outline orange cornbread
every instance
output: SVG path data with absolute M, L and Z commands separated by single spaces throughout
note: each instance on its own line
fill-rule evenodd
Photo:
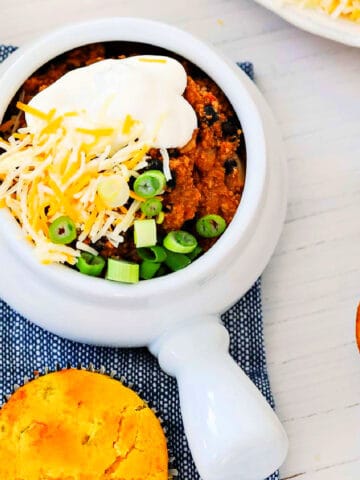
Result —
M 118 381 L 104 375 L 81 370 L 69 369 L 43 376 L 27 384 L 16 391 L 0 411 L 0 480 L 168 480 L 168 457 L 166 441 L 161 425 L 152 410 L 131 390 L 125 387 Z

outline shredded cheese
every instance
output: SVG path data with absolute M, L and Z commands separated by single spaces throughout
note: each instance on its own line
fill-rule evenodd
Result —
M 360 0 L 287 0 L 288 2 L 295 3 L 299 4 L 301 8 L 310 8 L 318 10 L 325 13 L 335 19 L 339 18 L 343 18 L 355 22 L 360 23 Z
M 163 160 L 163 172 L 165 177 L 167 181 L 171 180 L 172 178 L 170 167 L 170 162 L 169 155 L 166 149 L 162 148 L 160 150 Z
M 136 122 L 137 121 L 133 119 L 131 115 L 128 114 L 125 118 L 123 125 L 122 132 L 123 134 L 128 135 L 131 131 Z
M 82 242 L 78 241 L 77 240 L 76 247 L 77 249 L 91 254 L 95 256 L 99 255 L 98 254 L 97 250 Z
M 130 192 L 129 196 L 135 200 L 140 201 L 138 202 L 143 202 L 146 200 L 135 193 L 136 192 L 130 191 Z
M 167 60 L 165 59 L 158 58 L 140 57 L 138 60 L 142 62 L 155 63 L 163 63 L 163 64 L 167 63 Z
M 16 107 L 20 110 L 24 111 L 24 112 L 39 118 L 46 121 L 49 119 L 49 114 L 41 111 L 29 105 L 27 105 L 21 102 L 17 102 Z
M 76 130 L 77 132 L 90 135 L 97 137 L 104 136 L 108 136 L 113 134 L 114 133 L 114 129 L 112 128 L 104 128 L 90 129 L 78 127 Z
M 97 254 L 96 250 L 85 242 L 86 238 L 93 243 L 104 237 L 116 247 L 125 240 L 123 234 L 131 227 L 136 218 L 142 199 L 132 192 L 128 192 L 129 208 L 123 207 L 111 208 L 103 203 L 98 194 L 98 187 L 100 179 L 115 174 L 123 177 L 127 185 L 132 175 L 137 177 L 136 169 L 146 167 L 146 154 L 149 147 L 139 141 L 131 140 L 116 151 L 111 153 L 111 146 L 106 146 L 100 154 L 96 150 L 96 142 L 98 138 L 114 134 L 114 129 L 110 128 L 83 129 L 79 128 L 71 130 L 64 127 L 63 121 L 66 116 L 74 116 L 77 112 L 69 112 L 57 117 L 55 109 L 47 113 L 19 102 L 18 108 L 29 114 L 39 117 L 43 122 L 40 130 L 31 132 L 29 128 L 20 129 L 6 141 L 1 139 L 0 146 L 3 150 L 0 156 L 0 208 L 6 207 L 20 223 L 25 235 L 34 245 L 36 254 L 42 263 L 51 263 L 56 262 L 74 264 L 81 251 Z M 78 232 L 78 240 L 75 247 L 54 244 L 49 240 L 48 231 L 49 224 L 60 215 L 67 215 L 75 222 Z M 129 114 L 123 122 L 123 130 L 130 132 L 137 123 Z M 87 134 L 94 137 L 93 144 L 82 144 L 78 134 Z

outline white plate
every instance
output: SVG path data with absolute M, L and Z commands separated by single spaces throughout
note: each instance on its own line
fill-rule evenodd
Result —
M 303 8 L 295 4 L 289 4 L 279 0 L 254 0 L 258 3 L 262 5 L 296 26 L 304 30 L 320 36 L 353 46 L 360 47 L 360 24 L 346 20 L 341 18 L 335 19 L 328 15 L 319 11 L 308 8 Z

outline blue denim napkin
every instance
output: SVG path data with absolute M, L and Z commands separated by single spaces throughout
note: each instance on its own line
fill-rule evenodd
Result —
M 194 465 L 184 432 L 181 415 L 176 381 L 161 370 L 155 358 L 145 349 L 121 349 L 89 346 L 63 339 L 37 327 L 21 316 L 4 302 L 0 300 L 0 393 L 2 397 L 12 392 L 14 384 L 22 384 L 24 376 L 32 377 L 34 370 L 42 371 L 47 367 L 54 370 L 57 366 L 61 367 L 93 364 L 96 369 L 103 365 L 107 371 L 115 370 L 129 382 L 134 384 L 141 390 L 143 398 L 151 402 L 158 410 L 166 425 L 170 454 L 175 457 L 174 466 L 178 471 L 178 480 L 196 480 L 200 478 Z M 258 280 L 248 293 L 221 318 L 229 331 L 231 340 L 230 351 L 232 355 L 268 400 L 270 404 L 274 407 L 267 371 L 263 338 L 263 333 L 260 280 Z M 0 45 L 0 63 L 16 48 Z M 246 62 L 237 64 L 253 79 L 253 67 L 251 63 Z M 278 480 L 278 474 L 274 473 L 268 480 Z

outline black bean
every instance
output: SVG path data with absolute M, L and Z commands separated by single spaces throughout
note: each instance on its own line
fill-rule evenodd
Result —
M 225 161 L 223 165 L 225 170 L 225 174 L 227 175 L 231 174 L 234 169 L 238 166 L 238 162 L 234 159 L 229 159 Z
M 196 219 L 194 219 L 196 218 L 185 221 L 181 228 L 181 229 L 186 231 L 191 232 L 195 231 Z
M 239 145 L 236 150 L 236 153 L 239 158 L 243 160 L 244 159 L 246 158 L 246 151 L 245 142 L 240 142 Z
M 178 158 L 180 155 L 180 151 L 178 149 L 174 148 L 175 149 L 169 149 L 169 154 L 170 158 Z
M 219 118 L 218 114 L 215 110 L 211 104 L 207 104 L 209 105 L 205 105 L 204 108 L 205 120 L 209 126 L 213 125 L 218 119 Z
M 237 135 L 239 128 L 238 126 L 233 120 L 229 119 L 221 123 L 222 132 L 224 136 L 233 136 Z
M 145 170 L 163 170 L 163 166 L 162 161 L 156 158 L 149 158 L 151 159 L 147 160 L 148 164 Z
M 93 244 L 93 246 L 94 248 L 99 251 L 105 248 L 107 242 L 107 238 L 106 237 L 102 237 L 97 241 Z
M 174 189 L 176 186 L 176 173 L 173 171 L 171 171 L 171 175 L 172 177 L 169 181 L 168 179 L 166 184 L 170 189 Z

